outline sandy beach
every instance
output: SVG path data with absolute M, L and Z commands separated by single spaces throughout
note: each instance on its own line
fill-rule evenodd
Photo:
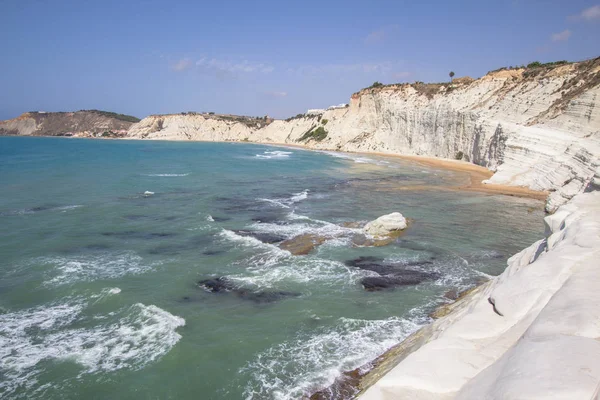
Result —
M 378 152 L 351 152 L 322 149 L 317 149 L 303 145 L 282 143 L 263 143 L 271 146 L 280 147 L 296 148 L 311 151 L 321 151 L 336 152 L 346 154 L 352 154 L 390 158 L 413 162 L 424 166 L 467 174 L 470 181 L 466 184 L 450 184 L 444 189 L 453 190 L 469 191 L 534 199 L 542 201 L 546 200 L 549 192 L 532 190 L 526 187 L 492 184 L 484 184 L 483 181 L 492 177 L 494 172 L 482 166 L 477 165 L 464 161 L 454 160 L 423 156 L 395 154 Z M 440 190 L 439 186 L 434 187 L 426 186 L 407 186 L 405 187 L 394 187 L 398 190 L 426 190 L 433 189 Z

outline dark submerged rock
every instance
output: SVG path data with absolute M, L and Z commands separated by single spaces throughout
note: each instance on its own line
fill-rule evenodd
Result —
M 261 241 L 261 242 L 271 244 L 283 242 L 286 238 L 285 236 L 277 234 L 271 233 L 260 232 L 243 230 L 236 230 L 235 233 L 241 236 L 253 237 Z
M 406 263 L 385 263 L 381 258 L 370 256 L 362 256 L 355 259 L 346 261 L 345 265 L 375 272 L 380 276 L 374 276 L 362 278 L 360 282 L 366 291 L 377 291 L 391 289 L 400 286 L 416 285 L 424 281 L 436 279 L 440 276 L 433 272 L 425 272 L 407 268 L 416 266 L 431 265 L 433 261 L 418 261 Z
M 202 287 L 210 292 L 215 293 L 230 291 L 235 289 L 235 287 L 230 281 L 223 277 L 216 277 L 218 278 L 213 278 L 202 280 L 198 282 L 198 286 Z
M 258 215 L 253 217 L 250 219 L 254 222 L 263 223 L 270 223 L 280 225 L 285 225 L 289 224 L 289 221 L 284 221 L 280 215 L 274 214 L 260 214 Z
M 360 281 L 366 291 L 376 291 L 395 288 L 395 287 L 402 286 L 416 285 L 424 281 L 434 279 L 438 276 L 436 274 L 410 270 L 403 270 L 402 272 L 392 275 L 372 277 L 365 277 Z
M 148 240 L 164 238 L 176 236 L 178 233 L 166 232 L 145 232 L 135 231 L 129 230 L 131 231 L 113 232 L 103 232 L 102 234 L 103 236 L 120 238 L 121 239 L 133 239 Z
M 225 253 L 225 251 L 223 250 L 206 250 L 201 254 L 209 256 L 221 254 Z
M 216 277 L 202 280 L 198 282 L 198 286 L 206 290 L 211 293 L 231 293 L 242 299 L 251 301 L 260 304 L 270 303 L 290 297 L 297 297 L 301 295 L 299 293 L 284 291 L 254 291 L 250 289 L 236 286 L 229 280 L 225 277 Z

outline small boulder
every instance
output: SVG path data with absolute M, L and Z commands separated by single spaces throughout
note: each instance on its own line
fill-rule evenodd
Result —
M 284 241 L 278 246 L 282 249 L 288 251 L 294 255 L 306 255 L 310 253 L 313 249 L 322 244 L 326 241 L 325 237 L 318 236 L 313 234 L 307 233 L 308 234 L 303 234 Z
M 379 217 L 375 220 L 370 222 L 365 225 L 364 229 L 365 233 L 376 237 L 385 236 L 389 236 L 398 233 L 407 228 L 407 222 L 403 215 L 399 212 L 396 212 Z

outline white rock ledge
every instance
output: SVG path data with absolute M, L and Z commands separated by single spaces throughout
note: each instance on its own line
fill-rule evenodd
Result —
M 433 334 L 426 344 L 407 357 L 361 396 L 360 400 L 391 399 L 459 399 L 463 400 L 482 399 L 598 399 L 600 384 L 600 191 L 577 195 L 554 214 L 545 218 L 547 236 L 509 259 L 507 269 L 467 300 L 467 304 L 433 323 Z
M 383 236 L 387 236 L 396 232 L 401 231 L 407 228 L 407 221 L 401 213 L 397 212 L 395 212 L 382 216 L 366 224 L 364 228 L 365 233 L 377 237 Z

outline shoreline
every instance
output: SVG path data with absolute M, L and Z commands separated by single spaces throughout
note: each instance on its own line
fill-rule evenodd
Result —
M 494 195 L 502 195 L 546 201 L 550 192 L 533 190 L 526 187 L 496 184 L 491 183 L 485 184 L 481 182 L 488 179 L 495 173 L 485 167 L 468 162 L 429 156 L 408 155 L 380 152 L 364 152 L 346 151 L 335 149 L 319 149 L 304 145 L 272 142 L 235 141 L 179 140 L 157 139 L 143 139 L 127 137 L 118 138 L 75 137 L 55 136 L 18 136 L 4 135 L 0 137 L 25 137 L 71 139 L 104 140 L 113 140 L 120 141 L 124 140 L 139 141 L 189 142 L 210 143 L 233 143 L 262 145 L 283 148 L 293 148 L 307 151 L 324 152 L 335 152 L 335 153 L 394 158 L 433 168 L 467 174 L 469 178 L 469 183 L 465 185 L 457 185 L 417 187 L 405 187 L 410 190 L 421 189 L 441 189 L 461 191 L 469 191 Z
M 399 159 L 438 169 L 463 173 L 468 174 L 470 182 L 465 185 L 451 185 L 444 187 L 451 190 L 466 191 L 511 196 L 545 201 L 550 192 L 533 190 L 526 187 L 495 184 L 491 183 L 485 184 L 482 182 L 493 176 L 494 172 L 485 167 L 468 162 L 427 156 L 407 155 L 378 152 L 358 152 L 335 150 L 324 150 L 296 144 L 285 144 L 270 142 L 265 144 L 276 147 L 288 147 L 301 149 L 309 151 L 322 151 L 369 156 L 386 157 Z M 255 144 L 264 144 L 257 142 L 247 142 Z
M 600 227 L 598 191 L 578 195 L 552 215 L 545 217 L 546 232 L 543 238 L 510 257 L 503 273 L 465 292 L 454 302 L 440 306 L 430 315 L 434 320 L 391 348 L 369 364 L 346 373 L 331 386 L 314 393 L 310 400 L 324 400 L 337 383 L 349 396 L 334 398 L 346 400 L 354 399 L 379 400 L 386 398 L 468 399 L 479 398 L 596 398 L 600 385 L 599 354 L 596 321 L 600 314 L 590 303 L 596 299 L 596 255 L 600 246 Z M 372 366 L 368 371 L 361 373 L 364 366 Z M 589 350 L 581 352 L 582 345 Z M 550 364 L 554 367 L 541 367 Z
M 303 400 L 356 400 L 378 381 L 411 354 L 415 352 L 431 339 L 437 328 L 436 322 L 451 314 L 458 312 L 468 306 L 474 297 L 492 283 L 491 279 L 461 292 L 455 300 L 438 306 L 429 314 L 432 321 L 408 335 L 405 339 L 391 347 L 374 359 L 350 371 L 344 371 L 330 386 L 317 390 Z

